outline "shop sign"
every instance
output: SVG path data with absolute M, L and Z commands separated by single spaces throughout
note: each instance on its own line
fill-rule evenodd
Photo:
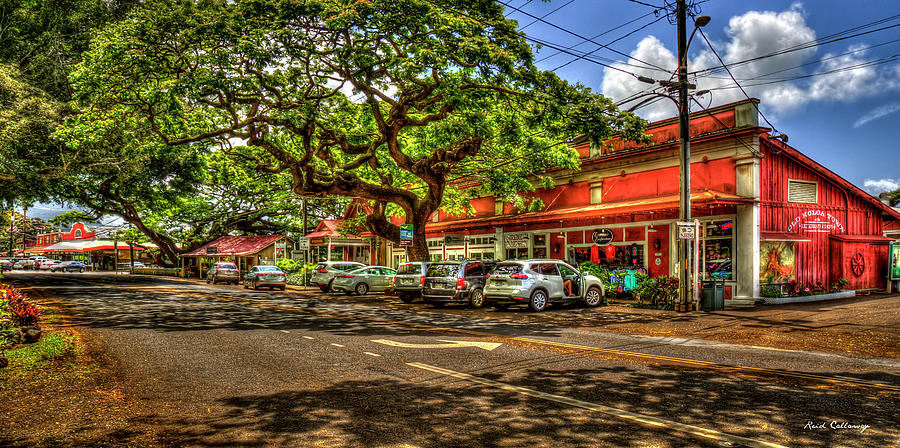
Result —
M 895 281 L 900 280 L 900 244 L 890 244 L 890 262 L 889 264 L 890 268 L 890 280 Z
M 515 234 L 505 234 L 505 248 L 509 249 L 526 248 L 528 247 L 528 235 L 523 233 L 519 233 Z
M 815 233 L 831 233 L 835 231 L 842 233 L 845 231 L 843 224 L 834 216 L 827 212 L 819 210 L 810 210 L 802 213 L 793 220 L 788 227 L 787 231 L 792 233 L 795 229 L 806 232 Z
M 682 222 L 677 222 L 678 239 L 696 239 L 696 227 L 695 223 L 691 222 Z
M 614 235 L 611 229 L 603 228 L 594 230 L 591 237 L 594 244 L 598 245 L 604 245 L 613 241 Z

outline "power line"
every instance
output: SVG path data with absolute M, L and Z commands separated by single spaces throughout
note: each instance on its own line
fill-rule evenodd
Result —
M 844 34 L 886 22 L 900 17 L 900 14 L 859 26 L 834 34 L 825 37 L 826 40 L 815 40 L 806 42 L 780 50 L 763 55 L 734 62 L 723 66 L 723 68 L 733 67 L 776 56 L 836 42 L 897 27 L 900 26 L 900 24 L 896 24 L 846 36 L 840 36 Z M 723 69 L 719 67 L 711 67 L 690 73 L 696 76 L 718 72 Z
M 722 66 L 728 73 L 734 83 L 738 86 L 745 97 L 749 100 L 750 96 L 746 92 L 740 84 L 735 78 L 730 69 L 726 66 L 724 62 L 710 42 L 702 29 L 698 27 L 697 30 L 710 49 L 722 65 Z M 756 103 L 751 101 L 758 113 L 770 127 L 774 132 L 776 128 L 764 115 Z
M 543 19 L 564 8 L 574 2 L 576 0 L 569 0 L 568 2 L 541 16 L 540 19 Z M 536 19 L 528 24 L 519 28 L 520 32 L 534 24 L 540 20 Z
M 584 59 L 584 57 L 590 55 L 599 50 L 603 48 L 613 44 L 623 39 L 648 27 L 656 23 L 664 18 L 666 16 L 661 16 L 655 20 L 624 35 L 610 42 L 604 46 L 599 47 L 585 54 L 585 55 L 569 61 L 551 70 L 555 72 L 556 71 L 569 65 L 579 60 Z M 638 58 L 633 58 L 636 60 Z
M 561 27 L 550 22 L 539 18 L 518 8 L 516 8 L 502 0 L 496 0 L 501 4 L 514 9 L 527 16 L 536 19 L 545 24 L 559 30 L 595 44 L 607 49 L 621 56 L 632 59 L 647 65 L 647 66 L 656 68 L 661 70 L 665 70 L 663 68 L 639 59 L 633 57 L 595 41 L 565 28 Z
M 803 67 L 809 65 L 815 64 L 834 59 L 844 56 L 865 51 L 893 43 L 900 42 L 900 38 L 850 51 L 849 51 L 802 64 L 787 68 L 752 77 L 753 78 L 739 78 L 740 81 L 769 80 L 792 80 L 785 78 L 765 78 L 771 75 Z M 730 78 L 711 76 L 703 76 L 704 79 L 730 79 Z
M 622 24 L 600 33 L 591 37 L 591 39 L 596 39 L 611 32 L 629 25 L 642 19 L 650 15 L 653 15 L 659 13 L 656 11 L 652 11 Z M 587 40 L 581 40 L 579 43 L 566 47 L 567 49 L 571 50 L 589 41 Z M 537 60 L 536 63 L 539 63 L 550 58 L 559 54 L 558 52 L 550 55 L 546 56 L 541 59 Z

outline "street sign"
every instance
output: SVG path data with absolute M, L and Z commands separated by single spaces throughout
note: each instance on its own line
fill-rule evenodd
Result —
M 304 237 L 299 237 L 297 240 L 297 250 L 303 251 L 307 251 L 310 250 L 310 238 Z
M 400 246 L 412 246 L 413 236 L 413 224 L 400 224 Z

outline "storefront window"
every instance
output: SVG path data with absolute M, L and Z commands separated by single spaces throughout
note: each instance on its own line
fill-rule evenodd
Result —
M 760 281 L 764 284 L 789 282 L 796 279 L 795 243 L 791 241 L 762 241 L 760 244 Z
M 523 248 L 515 248 L 506 250 L 506 259 L 528 259 L 528 248 L 527 247 Z
M 645 267 L 644 260 L 644 247 L 640 244 L 628 244 L 626 245 L 614 245 L 609 257 L 607 257 L 607 246 L 593 246 L 577 247 L 570 249 L 569 262 L 573 257 L 576 266 L 584 262 L 591 261 L 611 269 L 636 269 Z
M 733 220 L 722 220 L 703 223 L 703 235 L 701 243 L 702 276 L 706 279 L 720 279 L 733 280 Z

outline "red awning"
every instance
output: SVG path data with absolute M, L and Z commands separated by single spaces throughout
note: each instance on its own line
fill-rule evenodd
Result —
M 785 241 L 804 242 L 808 242 L 813 241 L 809 237 L 797 234 L 791 233 L 769 232 L 761 232 L 760 239 L 764 241 Z
M 569 208 L 512 215 L 467 219 L 428 224 L 427 231 L 438 231 L 464 227 L 478 224 L 493 225 L 528 223 L 532 223 L 580 218 L 606 217 L 653 211 L 659 211 L 678 210 L 680 199 L 678 195 L 669 195 L 637 200 L 602 203 Z M 691 194 L 692 209 L 694 205 L 745 205 L 754 203 L 754 199 L 736 195 L 708 190 Z

